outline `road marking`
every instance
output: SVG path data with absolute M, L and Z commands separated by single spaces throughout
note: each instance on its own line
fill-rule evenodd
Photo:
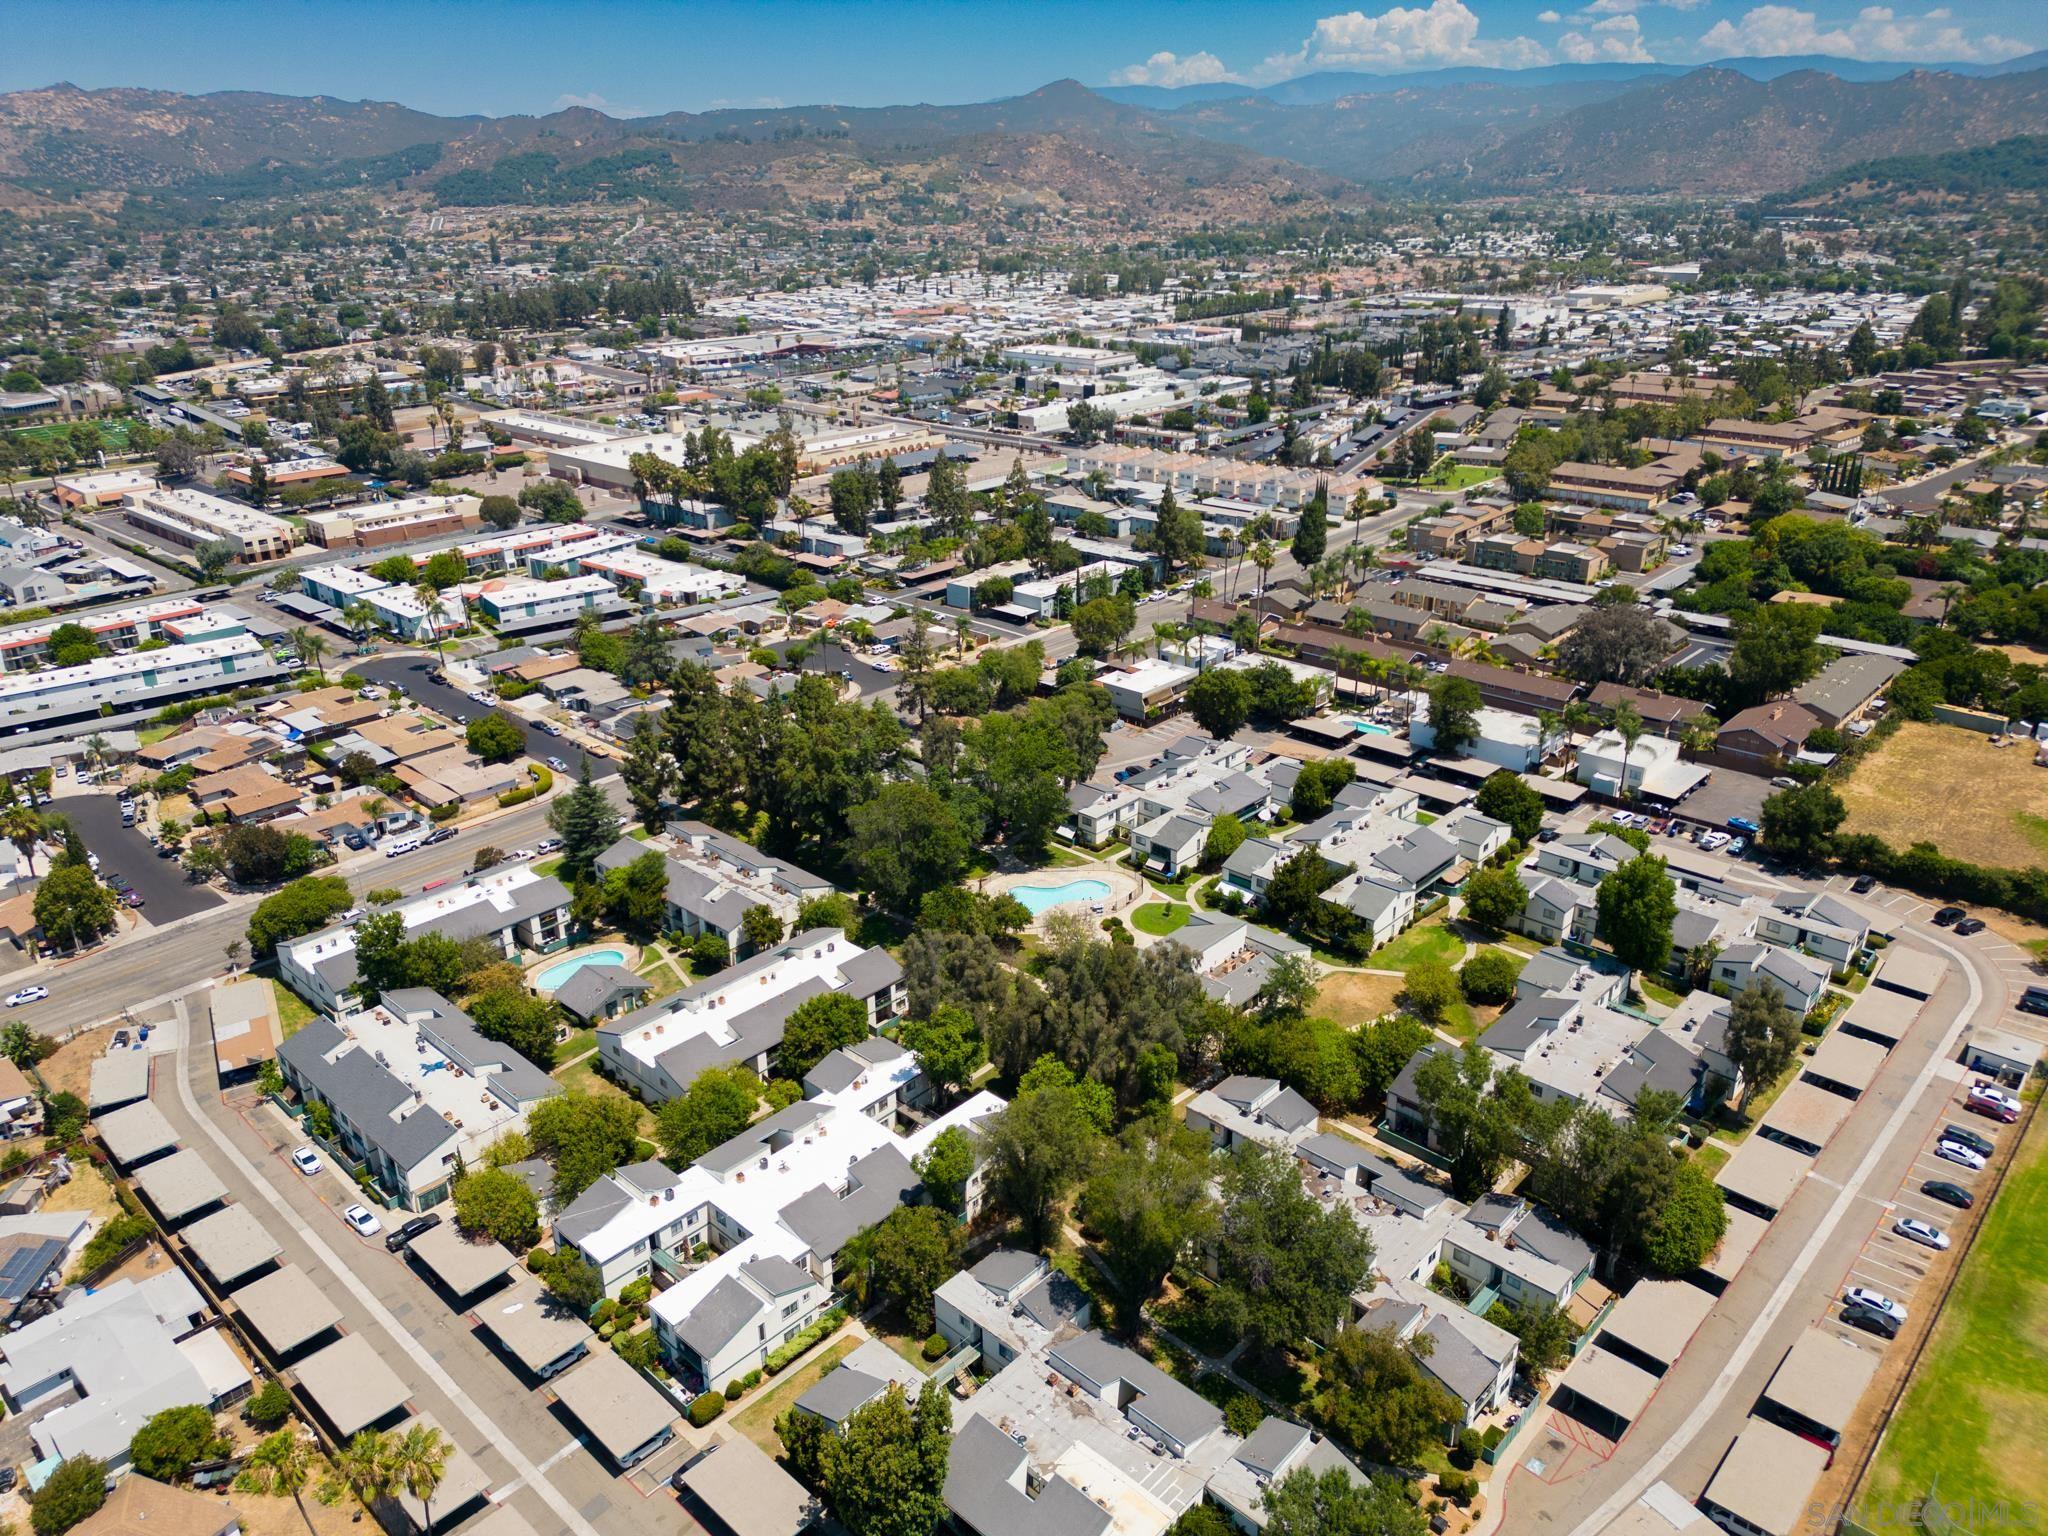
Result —
M 1967 1002 L 1882 1129 L 1838 1197 L 1823 1216 L 1740 1342 L 1735 1346 L 1715 1378 L 1676 1430 L 1670 1433 L 1608 1499 L 1571 1529 L 1569 1536 L 1596 1536 L 1621 1516 L 1702 1435 L 1784 1311 L 1807 1284 L 1811 1268 L 1855 1202 L 1854 1196 L 1868 1181 L 1936 1077 L 1936 1070 L 1953 1052 L 1955 1044 L 1984 1001 L 1984 986 L 1967 955 L 1941 938 L 1925 936 L 1936 948 L 1944 950 L 1960 965 L 1968 981 Z
M 581 1536 L 599 1536 L 597 1532 L 481 1408 L 407 1331 L 368 1287 L 300 1217 L 263 1174 L 200 1108 L 189 1081 L 190 1026 L 182 998 L 175 1003 L 173 1027 L 178 1031 L 176 1078 L 180 1100 L 187 1113 L 241 1174 L 393 1340 L 515 1470 L 521 1480 L 533 1486 L 565 1528 Z

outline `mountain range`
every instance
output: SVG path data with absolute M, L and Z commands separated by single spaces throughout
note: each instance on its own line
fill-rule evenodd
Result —
M 1784 194 L 1863 162 L 1967 151 L 2019 135 L 2048 133 L 2048 53 L 1998 65 L 1919 67 L 1799 59 L 1733 60 L 1714 66 L 1559 65 L 1519 71 L 1456 68 L 1405 75 L 1320 74 L 1257 90 L 1229 87 L 1091 89 L 1067 80 L 1006 100 L 974 104 L 738 109 L 620 119 L 580 107 L 539 116 L 438 116 L 391 103 L 235 92 L 200 95 L 141 89 L 84 90 L 67 84 L 0 95 L 0 206 L 82 204 L 110 211 L 130 194 L 167 204 L 351 187 L 452 205 L 643 200 L 669 206 L 922 220 L 1016 212 L 1167 226 L 1255 219 L 1368 201 L 1377 194 L 1420 187 L 1435 195 L 1559 192 Z

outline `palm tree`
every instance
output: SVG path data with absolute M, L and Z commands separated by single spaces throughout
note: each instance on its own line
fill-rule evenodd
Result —
M 359 648 L 363 646 L 366 633 L 375 620 L 375 610 L 368 604 L 359 600 L 350 603 L 343 610 L 342 619 L 350 626 L 355 642 Z
M 84 751 L 88 768 L 96 771 L 105 760 L 109 744 L 104 736 L 96 732 L 87 738 L 84 744 Z
M 394 1437 L 382 1431 L 367 1429 L 357 1432 L 336 1458 L 336 1469 L 343 1483 L 354 1492 L 365 1506 L 371 1506 L 392 1487 L 391 1453 Z
M 41 820 L 31 808 L 19 805 L 13 805 L 0 812 L 0 836 L 5 836 L 27 860 L 29 876 L 36 874 L 33 866 L 34 852 L 44 830 Z
M 322 682 L 326 681 L 324 666 L 324 656 L 330 647 L 326 637 L 303 626 L 291 630 L 288 641 L 302 665 L 311 664 L 317 668 Z
M 1968 589 L 1961 584 L 1951 583 L 1940 588 L 1938 595 L 1943 603 L 1941 623 L 1946 626 L 1952 606 L 1955 602 L 1968 594 Z
M 1234 554 L 1241 556 L 1244 546 L 1236 530 L 1225 531 L 1223 538 L 1222 558 L 1227 567 Z M 1234 599 L 1236 590 L 1236 577 L 1234 572 L 1227 582 L 1227 592 Z M 1239 567 L 1241 571 L 1241 557 Z
M 1612 725 L 1622 741 L 1624 751 L 1619 789 L 1622 799 L 1631 798 L 1628 782 L 1628 766 L 1634 747 L 1645 732 L 1645 723 L 1639 712 L 1629 702 L 1621 701 L 1614 706 L 1612 717 Z
M 313 1446 L 288 1426 L 270 1435 L 257 1445 L 244 1466 L 244 1471 L 261 1493 L 291 1496 L 310 1533 L 316 1529 L 303 1505 L 302 1492 L 311 1475 L 313 1460 Z
M 423 1509 L 422 1531 L 432 1531 L 431 1499 L 444 1475 L 452 1447 L 437 1429 L 415 1422 L 396 1438 L 387 1437 L 386 1471 L 391 1487 L 418 1500 Z
M 423 624 L 425 631 L 433 642 L 438 663 L 442 661 L 444 644 L 439 610 L 440 592 L 431 582 L 421 581 L 414 586 L 413 593 L 424 609 Z
M 1271 544 L 1262 539 L 1252 548 L 1251 555 L 1253 562 L 1260 572 L 1261 591 L 1263 591 L 1267 577 L 1277 558 Z
M 956 641 L 956 657 L 963 656 L 972 635 L 971 620 L 965 615 L 959 615 L 954 622 Z

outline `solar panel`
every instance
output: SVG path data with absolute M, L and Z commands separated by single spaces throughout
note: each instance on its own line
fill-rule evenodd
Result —
M 66 1245 L 53 1239 L 45 1239 L 33 1244 L 24 1244 L 13 1248 L 0 1258 L 0 1299 L 17 1302 L 26 1297 L 62 1254 Z

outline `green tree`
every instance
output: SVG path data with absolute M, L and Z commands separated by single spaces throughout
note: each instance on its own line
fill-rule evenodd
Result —
M 491 711 L 471 721 L 465 731 L 465 742 L 470 752 L 486 763 L 500 763 L 509 761 L 523 754 L 526 749 L 525 735 L 517 725 L 497 711 Z
M 851 1536 L 930 1536 L 945 1512 L 944 1487 L 951 1436 L 951 1410 L 944 1386 L 927 1382 L 912 1405 L 900 1386 L 892 1384 L 884 1396 L 853 1413 L 838 1435 L 825 1437 L 819 1449 L 819 1480 L 832 1513 Z
M 1256 1347 L 1273 1351 L 1306 1341 L 1327 1345 L 1350 1315 L 1350 1295 L 1364 1283 L 1370 1268 L 1374 1245 L 1344 1207 L 1325 1208 L 1306 1194 L 1293 1156 L 1245 1143 L 1232 1152 L 1221 1177 L 1221 1214 L 1213 1247 L 1219 1290 L 1232 1321 Z
M 1327 487 L 1319 481 L 1315 492 L 1301 510 L 1291 544 L 1291 552 L 1297 565 L 1305 572 L 1323 559 L 1327 544 L 1328 510 Z
M 1778 1080 L 1797 1057 L 1801 1040 L 1801 1018 L 1787 1005 L 1780 989 L 1768 980 L 1758 980 L 1735 995 L 1731 1001 L 1725 1051 L 1752 1093 L 1765 1091 Z
M 1290 798 L 1290 812 L 1299 821 L 1310 822 L 1318 820 L 1330 811 L 1338 794 L 1355 779 L 1356 767 L 1351 761 L 1341 758 L 1312 759 L 1300 764 Z
M 782 1040 L 776 1051 L 776 1070 L 779 1077 L 798 1082 L 830 1051 L 867 1039 L 871 1028 L 866 1003 L 843 992 L 824 992 L 801 1003 L 788 1015 Z
M 851 810 L 848 817 L 850 836 L 848 855 L 863 887 L 873 892 L 883 906 L 896 911 L 912 911 L 925 893 L 953 882 L 965 868 L 971 849 L 968 838 L 947 801 L 924 783 L 905 782 L 886 784 L 872 800 Z
M 559 1251 L 541 1276 L 548 1290 L 565 1308 L 585 1318 L 604 1294 L 602 1273 L 572 1248 Z
M 1128 599 L 1120 597 L 1100 597 L 1085 602 L 1076 609 L 1070 622 L 1079 650 L 1086 655 L 1100 657 L 1120 647 L 1130 634 L 1135 621 L 1135 609 Z
M 432 1499 L 444 1476 L 454 1447 L 438 1429 L 415 1420 L 399 1432 L 391 1433 L 387 1455 L 387 1465 L 392 1491 L 409 1495 L 422 1504 L 424 1529 L 433 1530 Z
M 1796 687 L 1818 671 L 1824 658 L 1817 643 L 1826 616 L 1822 607 L 1787 603 L 1762 603 L 1736 618 L 1733 627 L 1734 644 L 1728 664 L 1730 678 L 1745 703 L 1756 704 Z
M 1375 1105 L 1383 1101 L 1389 1088 L 1407 1062 L 1434 1037 L 1432 1031 L 1418 1020 L 1399 1015 L 1363 1025 L 1352 1034 L 1353 1051 L 1358 1060 L 1360 1097 L 1363 1102 Z
M 993 1191 L 1003 1206 L 1023 1223 L 1028 1240 L 1037 1245 L 1051 1235 L 1056 1211 L 1093 1163 L 1101 1133 L 1097 1116 L 1090 1109 L 1085 1091 L 1062 1071 L 1065 1080 L 1022 1089 L 1008 1106 L 980 1122 L 981 1149 Z
M 617 926 L 644 939 L 650 939 L 667 925 L 669 910 L 669 876 L 667 858 L 660 850 L 649 849 L 627 864 L 607 871 L 602 882 L 606 915 Z
M 1441 1019 L 1459 999 L 1461 992 L 1457 979 L 1446 962 L 1435 958 L 1425 958 L 1410 966 L 1405 975 L 1400 997 L 1405 1006 L 1420 1018 L 1434 1022 Z
M 293 1407 L 290 1391 L 276 1377 L 266 1377 L 262 1386 L 248 1400 L 244 1406 L 244 1413 L 255 1426 L 268 1430 L 273 1429 L 284 1422 L 292 1415 Z
M 965 1213 L 966 1191 L 975 1166 L 976 1150 L 972 1136 L 960 1126 L 949 1126 L 937 1134 L 917 1161 L 915 1168 L 929 1196 L 938 1207 L 957 1216 Z
M 1236 852 L 1249 835 L 1244 823 L 1235 815 L 1223 813 L 1215 817 L 1205 840 L 1201 864 L 1208 869 L 1217 869 Z
M 1689 1160 L 1680 1160 L 1676 1166 L 1663 1199 L 1646 1228 L 1641 1247 L 1642 1255 L 1654 1269 L 1669 1275 L 1685 1275 L 1705 1263 L 1719 1247 L 1727 1227 L 1727 1207 L 1720 1189 L 1700 1166 Z
M 277 944 L 317 930 L 351 907 L 352 899 L 345 879 L 334 876 L 307 876 L 290 882 L 260 902 L 252 912 L 246 933 L 251 954 L 259 959 L 272 953 Z
M 1604 877 L 1595 894 L 1601 935 L 1623 963 L 1646 975 L 1658 974 L 1669 960 L 1673 925 L 1676 917 L 1675 887 L 1662 857 L 1646 853 L 1637 855 Z
M 620 816 L 602 790 L 592 781 L 587 757 L 582 764 L 577 784 L 548 810 L 548 823 L 562 843 L 561 877 L 568 882 L 590 877 L 598 857 L 619 839 L 621 824 Z
M 1464 894 L 1464 913 L 1474 922 L 1494 931 L 1506 930 L 1523 913 L 1528 901 L 1528 892 L 1512 866 L 1485 867 L 1470 876 Z
M 1761 839 L 1766 847 L 1804 864 L 1824 857 L 1831 847 L 1833 835 L 1845 821 L 1848 812 L 1839 794 L 1827 783 L 1814 783 L 1770 794 L 1761 805 Z
M 1433 751 L 1442 756 L 1461 756 L 1463 749 L 1479 741 L 1479 711 L 1483 703 L 1477 685 L 1467 678 L 1445 675 L 1429 687 L 1428 722 L 1434 734 Z
M 757 1111 L 762 1092 L 761 1082 L 742 1065 L 710 1066 L 698 1073 L 684 1093 L 664 1103 L 656 1114 L 657 1136 L 671 1161 L 677 1166 L 686 1166 L 745 1130 Z
M 137 1472 L 161 1482 L 173 1482 L 183 1477 L 194 1463 L 206 1458 L 216 1439 L 211 1411 L 202 1405 L 188 1405 L 161 1410 L 136 1431 L 130 1442 L 130 1459 Z
M 1520 966 L 1505 950 L 1485 947 L 1462 965 L 1459 974 L 1460 984 L 1467 998 L 1476 1003 L 1487 1004 L 1503 1004 L 1513 997 Z
M 1302 1466 L 1263 1492 L 1267 1536 L 1425 1536 L 1429 1524 L 1420 1508 L 1403 1495 L 1399 1484 L 1390 1477 L 1357 1481 L 1347 1469 L 1335 1466 L 1319 1473 Z
M 932 1205 L 898 1206 L 873 1229 L 864 1243 L 871 1267 L 871 1286 L 899 1306 L 913 1334 L 927 1335 L 934 1327 L 933 1292 L 956 1270 L 962 1230 L 953 1218 Z
M 764 904 L 756 904 L 747 908 L 742 914 L 741 931 L 742 942 L 748 950 L 757 952 L 771 947 L 780 942 L 785 934 L 783 921 L 772 908 Z
M 1184 703 L 1190 715 L 1205 733 L 1219 740 L 1230 740 L 1249 721 L 1252 704 L 1251 683 L 1242 669 L 1217 667 L 1205 670 L 1191 682 L 1184 696 Z
M 621 1096 L 564 1095 L 540 1101 L 528 1114 L 528 1136 L 535 1150 L 554 1164 L 556 1174 L 554 1192 L 558 1208 L 567 1204 L 598 1178 L 632 1159 L 637 1141 L 639 1105 Z
M 520 1254 L 540 1240 L 538 1203 L 531 1189 L 517 1176 L 502 1168 L 486 1168 L 470 1171 L 454 1183 L 452 1193 L 456 1223 L 465 1235 L 489 1237 Z
M 650 831 L 659 831 L 664 821 L 664 808 L 675 791 L 676 777 L 674 766 L 668 755 L 664 733 L 653 715 L 643 713 L 637 719 L 619 770 L 636 818 Z
M 1425 1376 L 1409 1350 L 1387 1328 L 1346 1328 L 1323 1358 L 1321 1377 L 1324 1387 L 1315 1400 L 1315 1413 L 1324 1425 L 1367 1458 L 1397 1465 L 1412 1464 L 1428 1445 L 1441 1437 L 1445 1425 L 1456 1421 L 1460 1411 L 1446 1392 Z
M 1515 839 L 1525 844 L 1533 843 L 1541 829 L 1545 803 L 1540 794 L 1515 773 L 1503 769 L 1490 775 L 1481 785 L 1475 801 L 1475 808 L 1482 814 L 1508 825 Z
M 933 1010 L 927 1019 L 907 1021 L 901 1028 L 901 1040 L 916 1055 L 921 1071 L 942 1094 L 965 1087 L 987 1059 L 984 1042 L 972 1015 L 966 1009 L 944 1003 Z
M 479 510 L 483 521 L 498 531 L 508 531 L 516 527 L 521 520 L 522 514 L 518 503 L 513 497 L 501 494 L 494 494 L 481 497 Z
M 35 920 L 48 941 L 61 947 L 74 947 L 94 940 L 114 926 L 114 907 L 112 894 L 86 866 L 63 864 L 46 873 L 36 891 L 32 902 Z
M 105 1463 L 89 1456 L 77 1456 L 65 1459 L 33 1495 L 31 1501 L 31 1524 L 36 1536 L 60 1536 L 98 1511 L 106 1497 L 107 1469 Z
M 1206 1140 L 1170 1121 L 1129 1126 L 1111 1151 L 1099 1159 L 1080 1195 L 1076 1210 L 1086 1228 L 1095 1235 L 1121 1305 L 1118 1316 L 1127 1331 L 1136 1331 L 1142 1308 L 1158 1294 L 1165 1278 L 1181 1257 L 1203 1244 L 1217 1229 L 1218 1209 L 1209 1191 L 1212 1169 Z

